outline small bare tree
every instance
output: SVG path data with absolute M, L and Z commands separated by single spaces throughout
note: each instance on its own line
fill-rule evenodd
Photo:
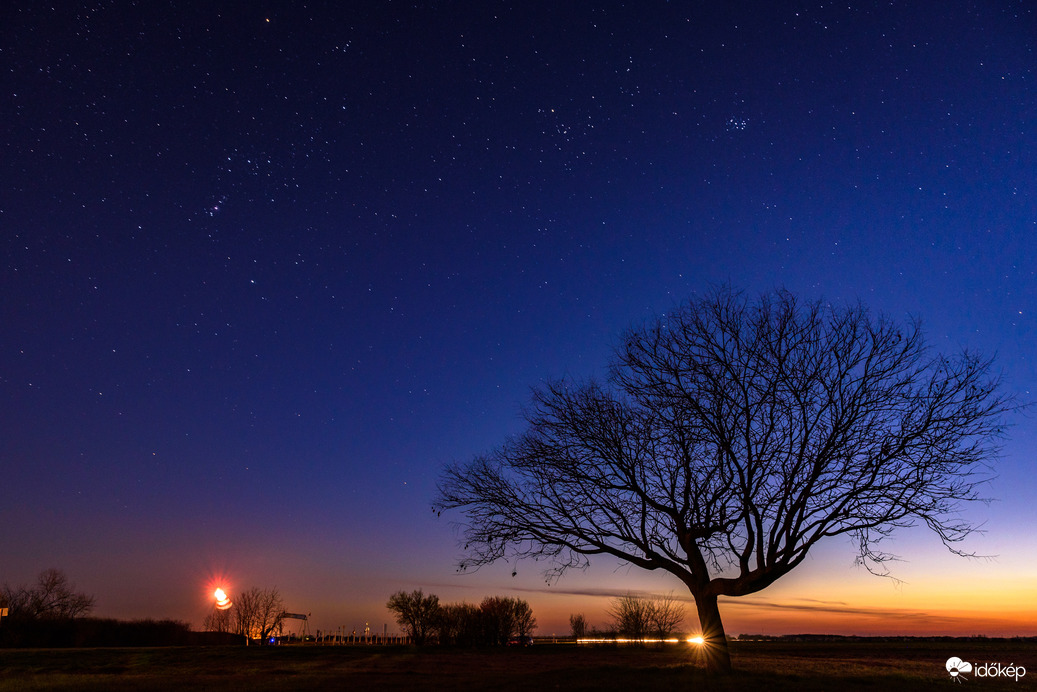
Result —
M 210 632 L 225 633 L 231 631 L 231 620 L 230 618 L 231 612 L 228 608 L 223 610 L 214 608 L 206 617 L 203 623 L 203 631 Z
M 234 602 L 235 622 L 235 632 L 250 639 L 258 639 L 265 644 L 268 637 L 279 631 L 282 625 L 285 611 L 283 601 L 277 589 L 261 589 L 254 587 L 237 595 Z
M 431 594 L 425 597 L 422 590 L 418 589 L 410 593 L 399 591 L 391 596 L 386 607 L 395 614 L 398 624 L 406 628 L 413 643 L 420 646 L 426 644 L 435 631 L 440 615 L 439 597 Z
M 572 636 L 576 641 L 586 636 L 587 628 L 586 617 L 581 613 L 577 614 L 571 614 L 569 619 Z
M 608 612 L 613 617 L 613 625 L 617 632 L 633 639 L 643 640 L 650 634 L 660 639 L 668 638 L 684 618 L 684 607 L 671 593 L 664 597 L 652 597 L 630 594 L 613 599 Z
M 525 638 L 530 638 L 537 627 L 537 621 L 528 602 L 522 599 L 515 598 L 513 601 L 515 624 L 515 631 L 518 636 Z
M 631 594 L 614 598 L 607 612 L 612 618 L 615 631 L 627 638 L 638 641 L 643 641 L 651 630 L 652 624 L 651 613 L 652 609 L 651 604 L 648 600 L 640 596 Z
M 9 610 L 9 617 L 32 620 L 41 619 L 72 619 L 88 613 L 94 608 L 95 600 L 91 595 L 76 591 L 75 585 L 70 582 L 64 572 L 58 569 L 52 568 L 40 572 L 35 585 L 15 588 L 5 585 L 0 599 Z
M 671 592 L 665 596 L 653 598 L 650 602 L 650 608 L 649 617 L 654 634 L 659 638 L 663 639 L 671 636 L 683 621 L 685 616 L 685 610 L 683 605 Z
M 586 564 L 590 555 L 611 555 L 647 570 L 666 570 L 682 581 L 695 599 L 709 667 L 727 671 L 731 666 L 717 598 L 757 593 L 797 567 L 820 540 L 838 536 L 853 537 L 860 563 L 881 574 L 890 555 L 878 546 L 898 528 L 924 523 L 954 552 L 973 528 L 960 512 L 963 502 L 976 500 L 990 461 L 997 457 L 1004 416 L 1011 406 L 989 361 L 967 351 L 954 358 L 931 353 L 916 322 L 905 325 L 869 313 L 863 306 L 837 308 L 823 302 L 804 304 L 783 290 L 754 302 L 731 289 L 721 289 L 627 335 L 619 347 L 607 385 L 560 382 L 539 388 L 527 413 L 528 431 L 491 452 L 445 470 L 435 508 L 462 511 L 466 552 L 460 568 L 477 567 L 503 558 L 546 557 L 554 562 L 553 576 Z

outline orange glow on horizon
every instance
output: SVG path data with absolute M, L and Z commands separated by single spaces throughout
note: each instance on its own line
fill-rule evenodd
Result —
M 893 598 L 834 601 L 789 597 L 767 599 L 762 596 L 722 600 L 720 610 L 726 632 L 730 636 L 749 634 L 780 635 L 803 634 L 821 634 L 869 636 L 1037 636 L 1037 609 L 1032 606 L 1012 609 L 1002 606 L 1003 593 L 996 598 L 984 603 L 982 597 L 961 600 L 972 607 L 952 608 L 931 598 L 898 603 Z M 590 625 L 603 629 L 609 627 L 610 617 L 607 613 L 607 599 L 600 597 L 567 597 L 561 595 L 555 598 L 529 599 L 541 625 L 538 632 L 562 635 L 569 631 L 569 615 L 574 612 L 584 612 Z M 693 630 L 699 624 L 692 602 L 686 602 L 683 627 Z M 1033 603 L 1031 594 L 1017 592 L 1018 604 Z

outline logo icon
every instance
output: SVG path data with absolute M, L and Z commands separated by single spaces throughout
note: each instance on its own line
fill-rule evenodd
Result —
M 973 668 L 972 664 L 957 657 L 951 657 L 946 662 L 945 666 L 952 679 L 957 682 L 967 678 L 963 674 L 972 672 Z

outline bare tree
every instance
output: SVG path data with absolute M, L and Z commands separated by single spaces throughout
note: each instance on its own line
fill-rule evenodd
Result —
M 491 645 L 507 645 L 513 636 L 529 637 L 537 626 L 536 620 L 528 603 L 522 599 L 498 596 L 485 597 L 479 607 L 481 611 L 484 641 Z
M 234 602 L 235 622 L 235 632 L 250 639 L 258 639 L 265 644 L 268 637 L 279 631 L 282 625 L 285 611 L 283 601 L 277 589 L 261 589 L 254 587 L 237 595 Z
M 77 591 L 63 571 L 53 568 L 40 572 L 35 585 L 15 588 L 4 585 L 2 599 L 10 611 L 10 617 L 28 619 L 71 619 L 88 613 L 94 606 L 95 600 L 92 596 Z
M 571 614 L 569 618 L 572 635 L 575 640 L 578 640 L 586 636 L 587 626 L 585 615 L 581 613 L 578 614 Z
M 684 606 L 671 592 L 665 596 L 653 598 L 650 602 L 650 608 L 649 617 L 652 629 L 655 635 L 661 639 L 670 637 L 679 625 L 683 622 L 685 614 Z
M 480 605 L 485 639 L 486 642 L 492 645 L 506 645 L 511 637 L 515 634 L 516 626 L 515 605 L 512 599 L 505 597 L 494 596 L 484 598 Z
M 435 626 L 440 645 L 473 646 L 481 641 L 482 633 L 482 614 L 477 605 L 466 603 L 440 605 L 439 612 Z
M 615 631 L 630 638 L 642 641 L 650 634 L 661 639 L 669 637 L 684 618 L 684 607 L 671 593 L 664 597 L 651 597 L 632 594 L 628 594 L 613 599 L 608 612 L 612 617 Z
M 467 603 L 437 605 L 434 628 L 442 645 L 472 646 L 478 644 L 507 645 L 513 636 L 530 637 L 537 627 L 537 622 L 528 603 L 521 599 L 497 596 L 485 597 L 478 607 Z M 393 598 L 401 596 L 409 603 L 416 602 L 415 595 L 400 593 Z
M 225 633 L 231 631 L 231 623 L 230 618 L 231 612 L 228 608 L 223 610 L 214 608 L 206 617 L 203 623 L 203 631 L 210 632 Z
M 513 601 L 515 624 L 515 633 L 519 636 L 525 638 L 530 638 L 538 625 L 531 608 L 525 600 L 514 598 Z
M 633 594 L 613 598 L 607 613 L 612 617 L 615 631 L 620 634 L 632 640 L 643 641 L 649 632 L 652 626 L 650 602 L 644 598 Z
M 460 568 L 477 567 L 503 558 L 548 557 L 555 563 L 549 577 L 586 565 L 589 555 L 612 555 L 644 569 L 669 571 L 683 582 L 695 599 L 710 668 L 728 670 L 731 664 L 716 598 L 757 593 L 799 565 L 818 541 L 835 536 L 853 537 L 860 563 L 881 574 L 890 555 L 878 545 L 896 529 L 924 523 L 954 552 L 974 527 L 960 515 L 963 502 L 980 499 L 977 488 L 998 452 L 1004 416 L 1011 406 L 989 361 L 967 351 L 950 358 L 929 352 L 917 321 L 902 325 L 886 317 L 872 315 L 862 306 L 839 308 L 820 302 L 804 304 L 784 290 L 753 301 L 730 289 L 721 289 L 623 337 L 606 385 L 557 382 L 535 391 L 526 432 L 496 450 L 445 470 L 435 508 L 462 510 L 466 552 Z
M 425 644 L 434 632 L 440 616 L 439 597 L 431 594 L 426 597 L 421 589 L 408 593 L 401 591 L 393 594 L 387 603 L 387 608 L 395 614 L 398 624 L 406 628 L 413 643 L 420 646 Z

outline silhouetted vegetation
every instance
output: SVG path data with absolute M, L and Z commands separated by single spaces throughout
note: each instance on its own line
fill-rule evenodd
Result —
M 178 621 L 145 619 L 132 621 L 124 621 L 113 619 L 87 618 L 9 619 L 5 617 L 0 625 L 0 646 L 7 648 L 123 647 L 183 646 L 205 644 L 229 644 L 230 640 L 207 637 L 205 633 L 192 632 L 188 623 Z M 241 638 L 233 637 L 233 643 L 241 643 Z
M 234 599 L 233 611 L 234 615 L 234 632 L 240 636 L 258 640 L 265 645 L 271 635 L 281 633 L 285 610 L 283 601 L 277 589 L 262 589 L 254 587 L 237 595 Z
M 660 639 L 670 637 L 684 618 L 684 607 L 672 594 L 662 597 L 652 598 L 630 594 L 613 599 L 608 612 L 612 618 L 614 630 L 624 637 L 641 641 L 650 635 Z
M 282 634 L 285 611 L 283 600 L 277 588 L 265 589 L 253 587 L 236 595 L 230 607 L 215 607 L 206 617 L 203 623 L 204 632 L 215 634 L 233 633 L 239 641 L 249 640 L 258 641 L 265 646 L 271 637 Z
M 586 636 L 587 628 L 587 623 L 584 614 L 580 613 L 578 614 L 571 614 L 569 619 L 572 637 L 577 640 Z
M 61 620 L 72 619 L 89 613 L 94 607 L 94 597 L 77 591 L 62 570 L 51 568 L 40 573 L 35 584 L 30 586 L 12 587 L 6 583 L 0 591 L 0 607 L 7 607 L 11 620 Z
M 530 607 L 523 599 L 495 596 L 485 598 L 480 605 L 479 609 L 482 625 L 482 643 L 488 645 L 506 645 L 514 637 L 529 638 L 537 626 Z
M 486 597 L 478 606 L 468 603 L 440 604 L 438 596 L 425 594 L 420 590 L 409 593 L 401 591 L 391 596 L 387 605 L 388 609 L 396 614 L 397 622 L 406 629 L 413 643 L 420 645 L 436 642 L 442 645 L 467 647 L 507 645 L 514 640 L 527 643 L 538 625 L 529 604 L 522 599 L 496 596 Z
M 188 623 L 172 620 L 145 619 L 129 621 L 113 619 L 84 617 L 94 606 L 94 597 L 76 590 L 62 570 L 48 569 L 41 572 L 34 584 L 15 587 L 5 584 L 0 591 L 0 608 L 8 608 L 8 615 L 0 619 L 0 647 L 9 648 L 134 647 L 209 645 L 242 643 L 242 639 L 234 635 L 192 632 Z
M 389 599 L 386 606 L 395 616 L 399 625 L 405 628 L 413 643 L 420 646 L 426 644 L 435 631 L 440 614 L 440 608 L 438 596 L 432 595 L 425 596 L 421 589 L 408 593 L 401 591 L 394 593 Z
M 460 509 L 464 518 L 462 571 L 504 559 L 544 558 L 551 564 L 548 579 L 588 563 L 589 556 L 607 554 L 647 570 L 666 570 L 682 581 L 693 595 L 712 669 L 731 669 L 718 596 L 745 596 L 762 590 L 800 565 L 819 540 L 846 535 L 857 545 L 859 563 L 881 575 L 892 556 L 878 548 L 898 528 L 924 524 L 954 553 L 965 554 L 957 544 L 974 530 L 961 511 L 964 502 L 982 499 L 977 492 L 999 450 L 1005 414 L 1013 407 L 989 361 L 967 350 L 954 358 L 935 354 L 926 344 L 918 321 L 902 324 L 858 306 L 840 308 L 822 301 L 803 303 L 785 290 L 753 300 L 723 287 L 623 336 L 606 383 L 561 381 L 539 387 L 526 414 L 528 430 L 489 453 L 445 469 L 433 510 Z
M 465 603 L 442 605 L 436 623 L 436 631 L 439 643 L 448 646 L 471 647 L 483 643 L 483 633 L 482 614 L 479 607 L 473 604 Z
M 97 630 L 99 626 L 88 627 L 77 619 L 89 612 L 94 606 L 93 596 L 77 591 L 62 570 L 52 568 L 42 571 L 34 584 L 14 587 L 6 583 L 0 590 L 0 608 L 7 608 L 7 615 L 0 620 L 0 646 L 14 647 L 19 646 L 35 647 L 40 646 L 78 646 L 88 630 Z

